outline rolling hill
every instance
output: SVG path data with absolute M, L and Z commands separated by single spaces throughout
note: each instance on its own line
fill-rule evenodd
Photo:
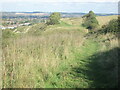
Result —
M 109 33 L 105 35 L 91 35 L 87 36 L 88 32 L 88 30 L 83 27 L 82 26 L 82 18 L 63 18 L 60 20 L 60 24 L 56 25 L 51 25 L 47 26 L 43 23 L 37 24 L 31 26 L 19 27 L 16 31 L 12 31 L 16 37 L 4 38 L 3 38 L 5 42 L 5 46 L 3 48 L 3 61 L 4 65 L 3 70 L 3 88 L 38 88 L 96 88 L 117 87 L 117 66 L 116 68 L 117 53 L 116 51 L 119 46 L 118 45 L 118 40 L 116 36 L 112 34 Z M 99 22 L 100 26 L 101 26 L 107 23 L 111 20 L 117 18 L 117 16 L 98 16 L 97 18 Z M 111 55 L 115 56 L 116 57 L 111 57 Z M 15 33 L 19 31 L 20 33 Z

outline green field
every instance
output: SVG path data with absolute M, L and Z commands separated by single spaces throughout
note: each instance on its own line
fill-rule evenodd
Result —
M 3 72 L 3 88 L 97 88 L 116 87 L 117 85 L 117 75 L 117 69 L 116 65 L 117 59 L 117 54 L 116 50 L 118 47 L 118 40 L 116 36 L 112 34 L 109 33 L 105 35 L 94 35 L 88 36 L 88 30 L 83 27 L 82 26 L 82 18 L 63 18 L 60 20 L 60 24 L 56 25 L 52 25 L 46 26 L 43 24 L 36 24 L 31 26 L 19 27 L 16 32 L 12 31 L 14 35 L 9 37 L 3 38 L 4 39 L 3 54 L 3 65 L 4 63 Z M 107 23 L 111 20 L 117 18 L 117 16 L 99 16 L 97 18 L 99 22 L 100 26 L 101 26 Z M 24 33 L 16 33 L 17 31 L 22 32 Z M 116 57 L 111 57 L 112 55 Z M 102 21 L 104 18 L 104 22 Z

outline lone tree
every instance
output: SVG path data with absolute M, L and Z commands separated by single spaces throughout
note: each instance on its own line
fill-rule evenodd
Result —
M 47 23 L 49 25 L 53 25 L 61 23 L 59 21 L 61 17 L 61 14 L 57 12 L 55 12 L 51 14 Z
M 83 26 L 90 30 L 95 29 L 97 27 L 98 27 L 99 24 L 96 18 L 96 16 L 93 11 L 88 11 L 90 12 L 82 17 L 83 18 L 84 18 Z

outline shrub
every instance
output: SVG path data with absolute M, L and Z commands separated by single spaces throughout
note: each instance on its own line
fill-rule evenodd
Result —
M 96 16 L 93 11 L 90 11 L 89 13 L 83 16 L 84 20 L 83 26 L 90 30 L 94 29 L 99 25 L 97 20 L 95 16 Z
M 3 39 L 8 38 L 14 37 L 16 35 L 12 32 L 14 31 L 12 31 L 8 29 L 9 30 L 3 30 L 2 33 L 2 37 Z
M 9 40 L 7 39 L 14 38 L 15 38 L 16 35 L 13 33 L 14 32 L 8 29 L 4 30 L 2 30 L 2 47 L 5 47 L 9 44 Z
M 49 21 L 47 23 L 48 25 L 52 25 L 59 24 L 59 21 L 61 17 L 60 13 L 56 12 L 55 12 L 51 14 L 49 18 Z
M 110 21 L 107 25 L 103 25 L 102 27 L 102 31 L 105 33 L 113 33 L 120 32 L 119 30 L 120 26 L 118 25 L 120 21 L 118 19 L 114 19 Z
M 42 23 L 39 24 L 31 27 L 31 28 L 28 32 L 27 34 L 35 36 L 37 36 L 41 35 L 42 32 L 45 31 L 45 30 L 47 26 L 46 24 Z

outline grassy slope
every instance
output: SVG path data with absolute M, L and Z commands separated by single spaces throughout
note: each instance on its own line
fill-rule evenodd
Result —
M 96 42 L 92 39 L 87 39 L 83 36 L 86 34 L 86 29 L 80 26 L 81 18 L 80 21 L 77 18 L 67 19 L 66 18 L 61 20 L 61 24 L 60 25 L 48 26 L 44 32 L 39 36 L 26 36 L 12 40 L 10 44 L 5 48 L 4 47 L 3 57 L 4 63 L 6 68 L 4 68 L 3 85 L 3 87 L 18 87 L 16 88 L 22 87 L 43 88 L 73 88 L 81 88 L 98 87 L 102 86 L 101 82 L 97 82 L 95 81 L 97 77 L 95 76 L 98 74 L 94 74 L 94 72 L 98 73 L 90 67 L 89 66 L 92 62 L 92 55 L 94 55 L 104 46 L 100 47 L 99 45 L 100 43 Z M 94 69 L 99 67 L 94 64 L 93 66 L 97 66 Z M 39 30 L 38 26 L 36 28 Z M 35 28 L 31 28 L 31 30 L 34 29 Z M 100 18 L 102 17 L 97 17 Z
M 111 16 L 97 16 L 97 20 L 99 21 L 100 26 L 107 24 L 110 20 L 115 19 L 119 18 L 118 17 L 117 15 L 113 15 Z

